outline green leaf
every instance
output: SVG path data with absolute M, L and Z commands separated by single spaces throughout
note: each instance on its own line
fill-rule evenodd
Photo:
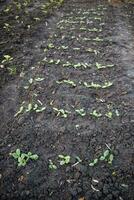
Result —
M 46 108 L 47 107 L 43 107 L 41 108 L 36 110 L 36 113 L 43 112 Z
M 20 149 L 16 149 L 16 154 L 19 158 L 21 151 L 20 153 Z
M 33 154 L 30 152 L 29 151 L 27 155 L 30 156 Z
M 59 158 L 64 158 L 64 156 L 62 155 L 58 155 Z
M 60 160 L 60 165 L 64 165 L 65 163 L 65 161 L 63 159 L 61 162 Z
M 30 84 L 34 83 L 33 82 L 33 78 L 30 78 L 29 81 Z
M 12 153 L 9 155 L 13 156 L 14 159 L 18 159 L 18 155 L 16 153 Z
M 15 117 L 16 117 L 23 112 L 24 108 L 22 105 L 19 110 L 14 116 Z
M 98 163 L 98 159 L 97 158 L 93 160 L 94 161 L 90 163 L 89 166 L 94 166 Z
M 36 160 L 40 157 L 36 154 L 33 155 L 32 156 L 31 154 L 30 159 L 35 160 Z
M 109 160 L 108 163 L 111 164 L 112 164 L 114 156 L 112 155 L 114 154 L 110 154 Z
M 105 158 L 109 155 L 110 151 L 108 150 L 106 150 L 103 154 Z
M 66 156 L 65 158 L 65 162 L 67 165 L 70 161 L 70 156 Z
M 101 161 L 105 160 L 105 158 L 106 157 L 102 156 L 100 158 Z

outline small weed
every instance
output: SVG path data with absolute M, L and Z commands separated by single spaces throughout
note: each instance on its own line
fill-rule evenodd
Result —
M 21 153 L 20 149 L 16 149 L 16 151 L 12 153 L 9 154 L 13 157 L 13 158 L 17 160 L 18 164 L 18 166 L 25 166 L 30 159 L 33 160 L 37 160 L 39 158 L 37 154 L 33 154 L 30 152 L 26 153 L 28 154 L 24 153 Z
M 66 165 L 70 163 L 70 161 L 71 157 L 67 155 L 68 156 L 60 155 L 58 156 L 60 161 L 59 160 L 61 166 L 62 165 Z

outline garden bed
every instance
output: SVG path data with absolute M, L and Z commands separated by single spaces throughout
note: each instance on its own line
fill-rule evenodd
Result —
M 1 169 L 0 176 L 1 186 L 0 193 L 1 199 L 22 199 L 71 200 L 132 200 L 134 196 L 133 187 L 133 176 L 134 170 L 133 165 L 134 157 L 133 146 L 134 138 L 133 134 L 134 116 L 133 110 L 134 102 L 133 82 L 134 74 L 134 43 L 133 39 L 134 29 L 134 5 L 128 4 L 121 4 L 117 6 L 110 5 L 105 1 L 68 1 L 61 4 L 59 9 L 52 9 L 44 16 L 38 6 L 42 5 L 42 1 L 35 2 L 26 8 L 28 15 L 20 15 L 24 22 L 23 27 L 18 21 L 14 26 L 10 24 L 10 16 L 8 19 L 7 25 L 5 25 L 8 14 L 1 14 L 1 21 L 2 27 L 7 26 L 1 30 L 1 63 L 0 73 L 1 77 L 0 100 L 0 132 L 1 160 L 0 165 Z M 38 155 L 38 160 L 29 160 L 25 166 L 18 166 L 17 160 L 10 154 L 15 151 L 19 149 L 23 152 L 31 152 Z M 6 9 L 8 4 L 2 2 L 1 7 L 2 11 Z M 13 20 L 19 14 L 12 13 Z M 9 25 L 16 28 L 11 31 Z

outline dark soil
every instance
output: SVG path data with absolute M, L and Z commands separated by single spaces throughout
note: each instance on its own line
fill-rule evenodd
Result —
M 134 171 L 134 153 L 133 149 L 134 139 L 134 90 L 134 4 L 119 4 L 113 5 L 109 4 L 105 1 L 90 1 L 67 0 L 60 9 L 56 10 L 45 16 L 38 10 L 38 5 L 44 1 L 36 1 L 28 7 L 29 17 L 19 13 L 24 22 L 23 27 L 18 23 L 12 31 L 7 32 L 2 28 L 4 23 L 16 23 L 10 18 L 17 15 L 16 11 L 9 16 L 2 11 L 9 1 L 1 1 L 0 5 L 1 19 L 0 18 L 1 30 L 0 34 L 1 38 L 1 52 L 0 54 L 2 62 L 4 55 L 9 55 L 13 57 L 13 61 L 5 65 L 1 64 L 0 73 L 0 146 L 1 150 L 0 165 L 0 180 L 1 184 L 0 191 L 1 200 L 13 199 L 50 200 L 134 200 L 134 183 L 133 179 Z M 16 161 L 10 156 L 10 152 L 14 152 L 18 148 L 25 152 L 30 151 L 39 155 L 38 161 L 31 161 L 24 167 L 18 167 Z M 41 101 L 46 110 L 40 113 L 36 113 L 33 111 L 14 117 L 15 114 L 19 109 L 24 100 L 26 106 L 31 102 L 35 104 Z M 103 153 L 109 146 L 114 156 L 112 164 L 109 164 L 105 161 L 98 162 L 94 167 L 90 167 L 89 163 Z M 95 83 L 103 85 L 107 81 L 113 82 L 112 86 L 104 89 L 86 88 L 83 83 Z M 68 165 L 60 166 L 58 160 L 58 154 L 71 155 L 71 161 Z M 57 115 L 53 109 L 54 107 L 66 110 L 70 112 L 67 118 Z M 30 85 L 29 89 L 24 89 L 30 78 L 38 78 L 39 76 L 45 80 Z M 10 75 L 8 69 L 9 65 L 14 65 L 18 68 L 16 74 Z M 69 80 L 75 81 L 76 87 L 65 83 L 58 84 L 56 81 Z M 49 170 L 49 162 L 50 158 L 57 166 L 57 170 Z M 105 66 L 113 63 L 114 66 L 101 69 L 97 69 L 96 62 Z M 82 108 L 86 111 L 86 116 L 81 116 L 74 111 Z M 101 113 L 102 117 L 96 118 L 90 114 L 94 110 Z M 34 23 L 31 16 L 40 17 L 40 21 Z M 84 64 L 75 69 L 77 63 L 87 63 L 85 69 Z M 108 118 L 106 114 L 112 111 L 112 117 Z M 71 62 L 71 66 L 63 66 L 67 62 Z M 77 155 L 83 162 L 77 163 Z M 89 47 L 94 51 L 90 52 L 86 51 Z M 30 23 L 31 29 L 26 28 Z M 50 47 L 51 43 L 55 47 Z

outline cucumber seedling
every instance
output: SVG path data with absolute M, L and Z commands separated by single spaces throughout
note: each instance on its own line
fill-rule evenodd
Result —
M 56 113 L 57 111 L 57 116 L 61 115 L 62 117 L 67 118 L 69 113 L 72 113 L 68 111 L 63 109 L 60 109 L 53 107 L 53 109 Z
M 16 149 L 16 151 L 12 153 L 10 153 L 11 156 L 16 160 L 17 160 L 18 165 L 19 167 L 23 166 L 23 167 L 27 164 L 30 159 L 32 160 L 36 160 L 40 157 L 36 154 L 32 154 L 31 152 L 25 153 L 21 153 L 21 150 L 20 149 Z
M 56 81 L 56 83 L 60 84 L 65 83 L 70 85 L 74 87 L 76 87 L 76 83 L 75 85 L 74 81 L 67 79 L 69 80 Z
M 85 110 L 83 108 L 81 109 L 77 109 L 75 110 L 77 114 L 78 113 L 80 116 L 84 117 L 86 114 Z
M 90 115 L 96 118 L 99 118 L 103 115 L 95 110 L 94 109 L 91 113 L 90 111 Z
M 53 162 L 52 160 L 49 160 L 49 169 L 54 170 L 58 169 L 57 168 L 57 167 Z
M 63 156 L 65 155 L 60 155 L 58 156 L 60 164 L 61 165 L 66 165 L 70 163 L 70 161 L 71 157 L 69 155 Z
M 112 64 L 107 65 L 103 65 L 97 62 L 96 61 L 96 65 L 97 69 L 102 69 L 114 67 L 114 65 Z

